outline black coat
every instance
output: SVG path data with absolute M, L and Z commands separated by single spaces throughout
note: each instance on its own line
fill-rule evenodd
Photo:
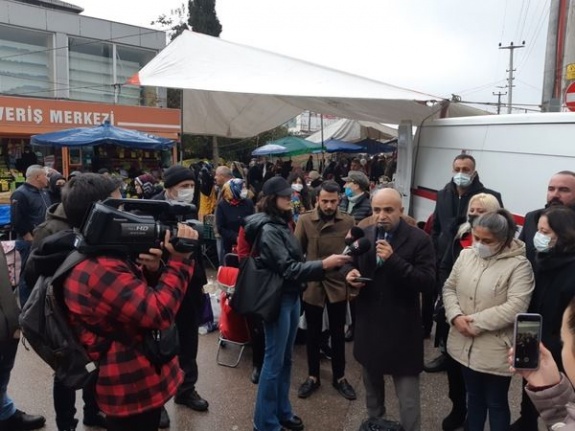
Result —
M 340 205 L 340 210 L 352 216 L 357 223 L 366 218 L 372 215 L 372 210 L 369 193 L 364 192 L 361 198 L 360 197 L 353 207 L 351 212 L 348 213 L 349 200 L 347 196 L 343 195 Z
M 218 204 L 216 210 L 216 216 L 217 230 L 222 237 L 224 250 L 226 254 L 231 253 L 233 247 L 237 242 L 238 233 L 240 228 L 244 223 L 244 218 L 253 214 L 255 210 L 253 202 L 249 199 L 244 199 L 240 201 L 238 205 L 232 205 L 223 198 Z
M 283 276 L 284 282 L 282 287 L 284 292 L 299 292 L 303 290 L 307 281 L 321 281 L 324 277 L 324 271 L 320 260 L 304 262 L 304 255 L 300 245 L 287 222 L 282 219 L 263 213 L 257 213 L 246 218 L 245 235 L 248 242 L 256 247 L 257 263 Z
M 530 312 L 542 314 L 542 341 L 551 352 L 555 360 L 562 369 L 561 351 L 562 347 L 560 333 L 563 313 L 575 295 L 575 254 L 557 254 L 552 252 L 548 253 L 537 253 L 535 261 L 535 288 L 529 309 Z
M 438 191 L 433 223 L 432 236 L 438 259 L 442 258 L 446 250 L 455 236 L 459 225 L 466 221 L 467 210 L 471 197 L 480 193 L 485 193 L 490 194 L 496 197 L 502 208 L 503 205 L 500 193 L 485 187 L 479 180 L 479 176 L 475 175 L 472 184 L 467 188 L 462 196 L 459 196 L 456 185 L 451 180 L 442 190 Z
M 435 258 L 433 246 L 429 236 L 419 228 L 413 227 L 401 220 L 397 229 L 393 234 L 391 245 L 394 251 L 390 258 L 380 267 L 376 267 L 376 252 L 374 246 L 365 254 L 355 258 L 354 265 L 363 276 L 374 279 L 362 288 L 356 299 L 356 312 L 354 356 L 365 367 L 374 372 L 393 375 L 417 375 L 423 370 L 423 332 L 420 307 L 420 293 L 432 291 L 435 281 Z M 376 225 L 365 228 L 365 236 L 375 243 L 376 233 Z M 342 270 L 346 274 L 352 268 L 348 266 Z

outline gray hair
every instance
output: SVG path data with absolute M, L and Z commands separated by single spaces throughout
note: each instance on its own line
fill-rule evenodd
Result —
M 26 179 L 29 179 L 37 175 L 38 175 L 39 171 L 45 172 L 44 167 L 36 164 L 37 165 L 30 165 L 27 169 L 25 175 Z
M 229 167 L 225 166 L 219 166 L 216 168 L 216 172 L 224 176 L 232 178 L 233 176 L 232 170 Z
M 503 243 L 503 248 L 504 248 L 510 245 L 515 235 L 517 228 L 516 224 L 510 212 L 504 209 L 498 209 L 500 210 L 484 213 L 473 223 L 473 228 L 481 227 L 487 229 L 498 241 Z

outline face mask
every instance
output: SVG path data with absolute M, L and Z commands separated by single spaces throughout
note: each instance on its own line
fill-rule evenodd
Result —
M 476 214 L 472 214 L 474 215 L 468 215 L 468 220 L 469 224 L 473 226 L 473 224 L 477 218 L 480 216 Z
M 303 188 L 303 184 L 302 184 L 295 183 L 291 185 L 291 187 L 292 189 L 297 192 L 301 192 Z
M 178 190 L 178 195 L 177 199 L 178 201 L 182 201 L 187 203 L 191 203 L 193 201 L 194 195 L 194 188 L 189 188 L 185 189 L 182 189 Z
M 547 252 L 551 249 L 550 244 L 550 243 L 552 239 L 549 235 L 546 235 L 540 232 L 536 232 L 533 239 L 533 243 L 535 248 L 538 252 L 543 252 L 541 253 Z
M 246 199 L 248 196 L 248 190 L 246 189 L 242 189 L 240 193 L 240 198 L 242 199 Z
M 496 254 L 496 247 L 494 246 L 489 246 L 485 244 L 477 242 L 473 244 L 473 246 L 480 258 L 484 259 L 488 258 Z
M 347 187 L 343 190 L 345 191 L 345 195 L 349 198 L 353 197 L 353 195 L 354 195 L 352 190 L 350 189 L 352 188 Z
M 471 183 L 473 178 L 469 175 L 464 173 L 459 172 L 461 173 L 456 173 L 453 177 L 453 181 L 457 186 L 462 187 L 468 187 Z

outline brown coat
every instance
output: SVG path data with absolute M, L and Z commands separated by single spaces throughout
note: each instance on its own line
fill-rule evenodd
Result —
M 317 209 L 300 215 L 295 231 L 295 235 L 301 245 L 302 249 L 307 256 L 307 261 L 311 261 L 325 258 L 333 254 L 340 254 L 345 247 L 345 236 L 355 223 L 353 217 L 337 210 L 333 219 L 327 222 L 322 220 Z M 325 280 L 308 282 L 308 286 L 303 295 L 303 300 L 309 304 L 323 307 L 327 297 L 330 303 L 341 302 L 347 300 L 347 292 L 345 278 L 338 270 L 331 270 L 325 273 Z

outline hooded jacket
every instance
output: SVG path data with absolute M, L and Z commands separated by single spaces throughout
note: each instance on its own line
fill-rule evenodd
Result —
M 284 278 L 283 289 L 284 293 L 291 292 L 300 292 L 304 287 L 304 283 L 308 281 L 319 281 L 325 277 L 321 260 L 305 262 L 301 247 L 287 222 L 279 217 L 273 217 L 265 213 L 257 213 L 246 218 L 245 231 L 245 237 L 252 246 L 258 264 L 280 274 Z
M 545 423 L 547 429 L 559 431 L 575 431 L 575 392 L 571 383 L 564 374 L 561 374 L 561 379 L 558 384 L 550 388 L 540 391 L 534 391 L 530 389 L 528 384 L 525 388 L 525 391 L 535 406 L 541 417 Z
M 534 275 L 530 264 L 525 255 L 525 244 L 518 240 L 513 240 L 509 247 L 486 259 L 481 258 L 474 249 L 469 248 L 462 250 L 443 288 L 443 298 L 447 321 L 452 325 L 455 318 L 461 314 L 473 317 L 472 327 L 479 333 L 474 337 L 465 337 L 453 325 L 450 329 L 447 346 L 447 351 L 453 359 L 465 366 L 479 372 L 505 376 L 511 375 L 507 361 L 508 351 L 512 344 L 514 319 L 516 314 L 527 310 L 534 286 Z

